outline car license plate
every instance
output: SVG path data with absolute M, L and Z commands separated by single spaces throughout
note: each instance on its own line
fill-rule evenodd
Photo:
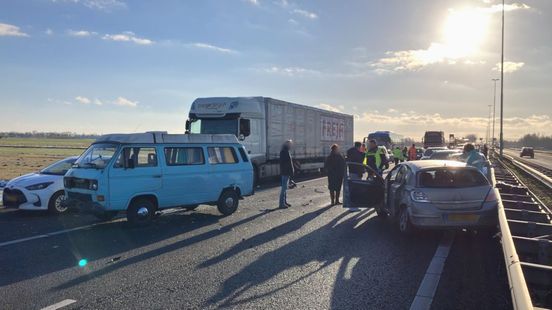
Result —
M 17 201 L 17 197 L 12 195 L 6 195 L 5 200 L 8 202 L 13 202 Z
M 448 217 L 448 221 L 455 222 L 476 222 L 479 218 L 479 216 L 474 214 L 449 214 Z

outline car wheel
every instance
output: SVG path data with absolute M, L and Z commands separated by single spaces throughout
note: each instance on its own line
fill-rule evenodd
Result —
M 95 211 L 94 216 L 100 220 L 104 221 L 108 221 L 113 219 L 118 213 L 117 211 L 105 211 L 101 212 L 96 212 Z
M 407 209 L 407 207 L 403 206 L 400 210 L 398 220 L 398 227 L 400 232 L 404 234 L 407 234 L 412 232 L 412 225 L 410 221 Z
M 59 191 L 55 193 L 51 196 L 51 197 L 48 204 L 48 210 L 50 213 L 57 214 L 65 213 L 68 209 L 68 207 L 63 205 L 63 203 L 65 200 L 65 195 L 64 191 Z
M 221 195 L 219 199 L 217 204 L 217 208 L 219 212 L 226 216 L 231 214 L 235 212 L 237 210 L 239 201 L 239 197 L 236 192 L 237 191 L 231 190 L 225 190 Z
M 127 210 L 127 220 L 131 225 L 136 226 L 145 226 L 151 223 L 155 213 L 155 205 L 148 199 L 135 199 L 131 204 Z

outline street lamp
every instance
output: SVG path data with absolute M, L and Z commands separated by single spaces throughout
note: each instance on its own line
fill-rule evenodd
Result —
M 491 132 L 491 109 L 492 105 L 488 105 L 489 111 L 488 117 L 488 121 L 486 135 L 486 144 L 489 145 L 489 141 Z
M 494 82 L 494 88 L 493 105 L 492 124 L 492 138 L 491 142 L 493 150 L 494 150 L 495 140 L 495 132 L 496 114 L 496 82 L 501 79 L 495 78 L 491 80 Z
M 504 140 L 503 139 L 503 104 L 504 98 L 503 94 L 504 78 L 504 25 L 505 5 L 504 0 L 502 0 L 502 29 L 501 52 L 501 74 L 500 81 L 501 85 L 500 110 L 500 157 L 503 157 Z

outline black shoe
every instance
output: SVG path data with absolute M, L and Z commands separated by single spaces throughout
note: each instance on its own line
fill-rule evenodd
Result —
M 286 202 L 285 201 L 285 206 L 289 207 L 293 206 L 292 205 Z

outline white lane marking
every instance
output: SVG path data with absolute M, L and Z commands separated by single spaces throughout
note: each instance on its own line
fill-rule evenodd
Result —
M 344 273 L 343 278 L 347 280 L 350 280 L 352 277 L 353 270 L 357 263 L 358 263 L 359 259 L 358 257 L 352 257 L 348 262 Z
M 443 236 L 428 267 L 414 299 L 409 310 L 425 310 L 430 308 L 442 274 L 443 269 L 455 236 L 454 232 L 446 232 Z
M 108 222 L 104 222 L 96 223 L 78 227 L 62 230 L 52 232 L 33 236 L 4 242 L 0 243 L 0 248 L 6 246 L 21 243 L 28 241 L 54 236 L 71 232 L 83 230 L 92 228 L 98 226 L 119 222 L 125 220 L 124 218 L 119 218 L 121 219 L 116 219 Z
M 40 310 L 54 310 L 59 309 L 63 307 L 67 306 L 76 302 L 76 300 L 70 299 L 66 299 L 64 300 L 59 302 L 55 304 L 43 308 Z

